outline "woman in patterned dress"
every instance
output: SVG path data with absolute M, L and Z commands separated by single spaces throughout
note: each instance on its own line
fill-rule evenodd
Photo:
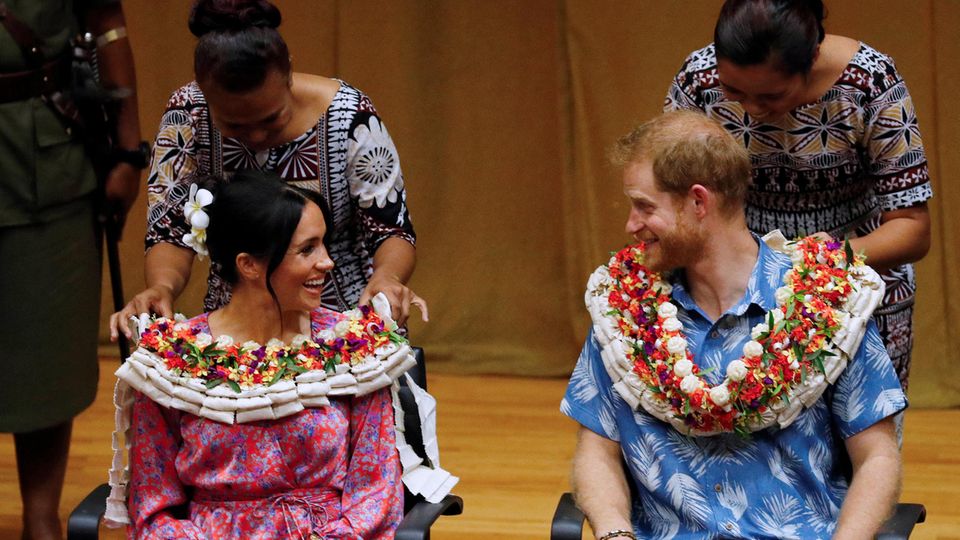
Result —
M 200 38 L 195 51 L 195 80 L 173 93 L 162 119 L 154 147 L 148 185 L 148 217 L 145 264 L 146 289 L 134 297 L 126 307 L 110 319 L 113 338 L 119 330 L 131 337 L 124 321 L 144 311 L 171 316 L 173 301 L 180 295 L 189 279 L 194 253 L 182 240 L 189 231 L 182 209 L 192 177 L 200 175 L 226 176 L 243 169 L 272 170 L 289 183 L 320 193 L 332 211 L 329 250 L 336 266 L 328 277 L 323 296 L 323 306 L 340 311 L 362 304 L 379 292 L 385 292 L 394 310 L 394 318 L 403 325 L 411 304 L 424 305 L 406 285 L 415 267 L 415 234 L 406 206 L 406 193 L 395 146 L 368 96 L 342 81 L 292 71 L 287 45 L 276 29 L 282 19 L 279 10 L 266 0 L 198 0 L 191 11 L 190 30 Z M 212 264 L 204 306 L 208 311 L 226 304 L 230 291 L 217 266 Z
M 698 109 L 719 121 L 749 149 L 753 168 L 753 181 L 746 204 L 749 228 L 760 235 L 778 228 L 789 238 L 811 233 L 849 239 L 853 249 L 865 252 L 869 264 L 882 273 L 886 286 L 885 299 L 874 315 L 904 390 L 907 386 L 912 344 L 912 317 L 915 289 L 913 265 L 930 249 L 930 225 L 927 202 L 932 195 L 926 159 L 911 97 L 891 58 L 859 41 L 823 32 L 824 5 L 820 0 L 729 0 L 723 5 L 715 30 L 714 43 L 690 54 L 674 79 L 665 101 L 665 109 Z
M 274 538 L 392 539 L 403 514 L 401 470 L 396 447 L 390 387 L 366 395 L 333 397 L 327 406 L 306 409 L 285 418 L 229 425 L 160 405 L 139 392 L 135 394 L 130 428 L 129 537 L 141 539 Z M 231 181 L 209 184 L 214 199 L 207 209 L 209 217 L 208 241 L 210 254 L 232 287 L 232 299 L 221 308 L 189 320 L 186 325 L 218 342 L 229 335 L 236 344 L 250 340 L 265 343 L 274 338 L 289 342 L 298 334 L 317 336 L 321 330 L 333 328 L 345 316 L 320 307 L 324 277 L 334 266 L 323 244 L 327 230 L 322 201 L 316 193 L 287 185 L 271 174 L 250 171 L 237 173 Z

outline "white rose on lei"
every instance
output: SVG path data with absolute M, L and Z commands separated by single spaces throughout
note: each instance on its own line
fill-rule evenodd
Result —
M 663 323 L 663 330 L 670 332 L 675 332 L 680 330 L 684 327 L 677 317 L 670 317 L 665 319 Z
M 233 345 L 234 341 L 232 337 L 228 335 L 224 334 L 217 337 L 216 343 L 218 348 L 223 349 L 227 348 Z
M 671 284 L 665 281 L 658 281 L 655 286 L 656 289 L 659 289 L 660 293 L 667 295 L 671 294 L 673 289 Z
M 792 296 L 793 293 L 790 287 L 784 286 L 778 288 L 775 292 L 775 298 L 777 303 L 781 305 L 786 303 L 788 299 Z
M 725 385 L 721 384 L 710 389 L 709 391 L 709 395 L 712 401 L 717 405 L 722 407 L 728 403 L 730 395 Z
M 683 392 L 687 394 L 690 394 L 696 391 L 700 386 L 700 379 L 695 375 L 690 374 L 684 377 L 681 381 L 680 387 Z
M 763 353 L 763 347 L 758 341 L 751 340 L 746 343 L 743 347 L 743 354 L 748 358 L 753 358 L 761 356 Z
M 333 341 L 336 337 L 335 333 L 329 329 L 322 329 L 317 334 L 318 340 L 324 342 L 329 341 Z
M 760 323 L 753 327 L 751 331 L 751 335 L 752 339 L 756 340 L 763 334 L 769 332 L 769 326 L 765 323 Z
M 774 308 L 770 313 L 772 314 L 773 318 L 775 324 L 778 323 L 784 319 L 784 315 L 783 311 L 779 308 Z
M 207 333 L 201 332 L 196 335 L 195 341 L 195 345 L 200 348 L 204 348 L 208 346 L 213 343 L 213 339 L 211 335 Z
M 666 318 L 675 317 L 678 311 L 676 306 L 669 302 L 665 302 L 659 306 L 657 312 L 660 317 Z
M 681 354 L 686 350 L 687 344 L 686 340 L 684 338 L 677 336 L 673 336 L 667 341 L 666 346 L 667 350 L 672 354 Z
M 693 363 L 688 359 L 681 359 L 674 364 L 674 372 L 677 376 L 682 378 L 687 376 L 692 373 Z
M 804 254 L 798 246 L 794 244 L 795 245 L 791 245 L 790 253 L 789 254 L 791 261 L 795 266 L 803 262 L 804 258 Z
M 726 373 L 728 378 L 734 381 L 742 381 L 745 377 L 748 371 L 746 365 L 740 360 L 734 360 L 727 366 Z
M 349 330 L 350 326 L 350 320 L 342 320 L 337 322 L 334 328 L 334 332 L 337 337 L 342 337 L 346 335 Z

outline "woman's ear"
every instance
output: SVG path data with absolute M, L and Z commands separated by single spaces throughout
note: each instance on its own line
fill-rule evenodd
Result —
M 235 261 L 238 277 L 245 281 L 259 281 L 264 274 L 264 264 L 253 256 L 247 253 L 239 253 L 236 257 Z

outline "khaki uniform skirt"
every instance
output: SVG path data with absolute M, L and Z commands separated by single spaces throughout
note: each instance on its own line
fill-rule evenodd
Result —
M 52 426 L 71 419 L 91 404 L 95 398 L 98 374 L 97 347 L 101 280 L 101 265 L 94 225 L 93 200 L 89 196 L 73 205 L 69 213 L 49 222 L 11 226 L 0 226 L 0 372 L 3 378 L 0 393 L 0 432 L 26 432 Z

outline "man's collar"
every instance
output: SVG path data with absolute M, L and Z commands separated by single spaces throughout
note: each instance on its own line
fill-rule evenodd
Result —
M 782 257 L 768 247 L 756 234 L 750 233 L 759 247 L 757 260 L 753 268 L 743 297 L 725 313 L 741 317 L 750 307 L 755 305 L 765 312 L 773 309 L 776 305 L 775 291 L 780 285 L 780 270 L 782 263 L 778 258 Z M 697 311 L 702 312 L 686 288 L 686 273 L 682 268 L 673 272 L 667 279 L 673 287 L 672 300 L 685 310 L 689 312 Z M 766 275 L 764 268 L 777 269 L 770 275 Z M 776 283 L 766 283 L 765 280 L 772 279 L 771 275 L 775 277 Z

